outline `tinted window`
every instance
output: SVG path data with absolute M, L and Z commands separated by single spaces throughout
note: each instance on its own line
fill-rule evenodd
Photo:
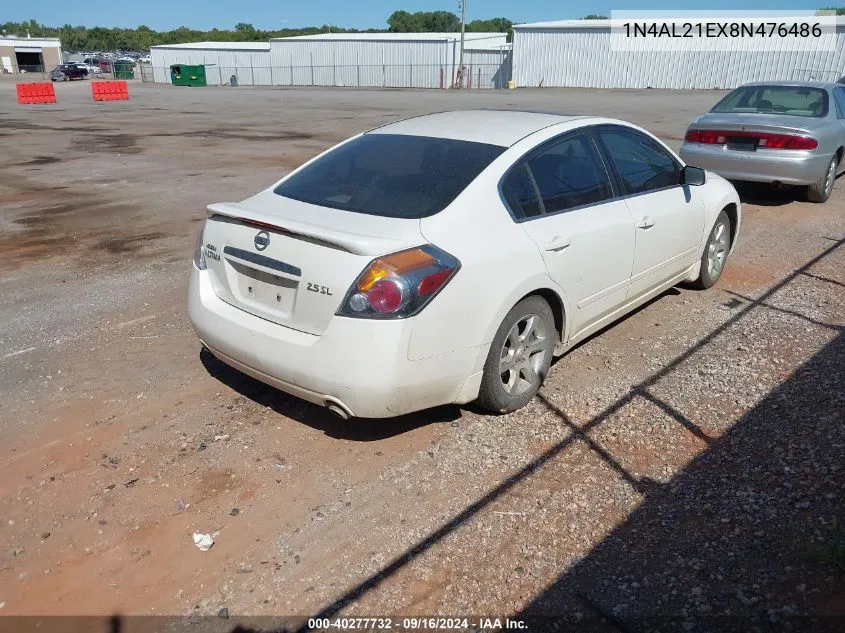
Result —
M 612 129 L 599 131 L 599 137 L 622 180 L 622 184 L 627 194 L 640 193 L 678 185 L 680 181 L 679 166 L 671 155 L 652 139 L 636 131 Z
M 838 118 L 845 118 L 845 89 L 841 88 L 836 88 L 833 92 L 836 105 L 837 115 Z
M 710 112 L 721 113 L 756 113 L 779 114 L 808 117 L 823 117 L 827 115 L 828 109 L 828 95 L 826 90 L 802 86 L 781 86 L 763 85 L 741 87 L 731 92 L 714 107 Z
M 444 209 L 485 168 L 504 151 L 504 147 L 464 141 L 404 135 L 366 134 L 337 148 L 280 184 L 275 189 L 275 194 L 317 205 L 350 211 L 395 218 L 419 218 L 433 215 Z
M 540 193 L 545 212 L 549 213 L 599 202 L 614 197 L 607 173 L 589 137 L 584 134 L 576 134 L 543 149 L 528 158 L 528 164 Z
M 535 188 L 525 163 L 521 163 L 510 172 L 502 183 L 502 192 L 514 215 L 519 219 L 537 216 L 542 212 Z

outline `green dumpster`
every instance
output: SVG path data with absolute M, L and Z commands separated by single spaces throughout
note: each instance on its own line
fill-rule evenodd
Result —
M 207 86 L 205 68 L 203 65 L 186 65 L 179 64 L 170 66 L 171 80 L 173 85 L 186 86 Z
M 134 79 L 134 65 L 127 63 L 115 63 L 114 66 L 114 78 L 119 80 Z

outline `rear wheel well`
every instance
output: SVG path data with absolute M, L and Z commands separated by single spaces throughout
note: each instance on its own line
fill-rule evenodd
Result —
M 543 288 L 534 291 L 523 297 L 520 301 L 530 296 L 538 296 L 544 299 L 550 307 L 554 316 L 555 323 L 554 324 L 559 336 L 559 340 L 563 340 L 564 333 L 565 315 L 562 302 L 558 295 L 552 290 L 547 288 Z
M 731 247 L 733 246 L 738 228 L 738 212 L 737 207 L 733 202 L 724 208 L 723 210 L 726 214 L 730 222 L 730 233 Z

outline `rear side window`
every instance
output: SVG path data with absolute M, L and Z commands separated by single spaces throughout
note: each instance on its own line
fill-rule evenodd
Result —
M 680 181 L 680 169 L 678 164 L 668 152 L 651 138 L 637 131 L 610 128 L 599 130 L 598 136 L 621 179 L 626 194 L 634 194 L 657 190 L 679 185 Z
M 422 218 L 438 213 L 451 203 L 505 148 L 494 145 L 448 139 L 375 133 L 363 135 L 337 148 L 278 185 L 274 191 L 278 195 L 321 206 L 374 215 L 399 218 Z
M 600 202 L 613 197 L 613 193 L 608 175 L 588 135 L 578 133 L 573 135 L 542 149 L 529 157 L 527 162 L 538 188 L 545 212 L 550 213 Z
M 502 192 L 508 204 L 516 217 L 522 219 L 540 215 L 542 210 L 534 183 L 525 163 L 523 162 L 509 173 L 502 184 Z

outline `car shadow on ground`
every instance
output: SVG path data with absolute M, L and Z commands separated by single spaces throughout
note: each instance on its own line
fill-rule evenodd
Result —
M 291 396 L 242 373 L 214 357 L 207 349 L 201 349 L 200 360 L 210 375 L 238 393 L 259 405 L 271 408 L 277 413 L 321 431 L 330 437 L 363 442 L 380 440 L 402 434 L 430 424 L 451 423 L 461 419 L 460 409 L 456 406 L 443 406 L 389 419 L 369 419 L 357 418 L 343 420 L 332 414 L 326 409 Z
M 741 203 L 762 206 L 783 206 L 796 202 L 807 202 L 806 188 L 797 186 L 775 186 L 763 183 L 743 182 L 731 181 L 740 197 Z

